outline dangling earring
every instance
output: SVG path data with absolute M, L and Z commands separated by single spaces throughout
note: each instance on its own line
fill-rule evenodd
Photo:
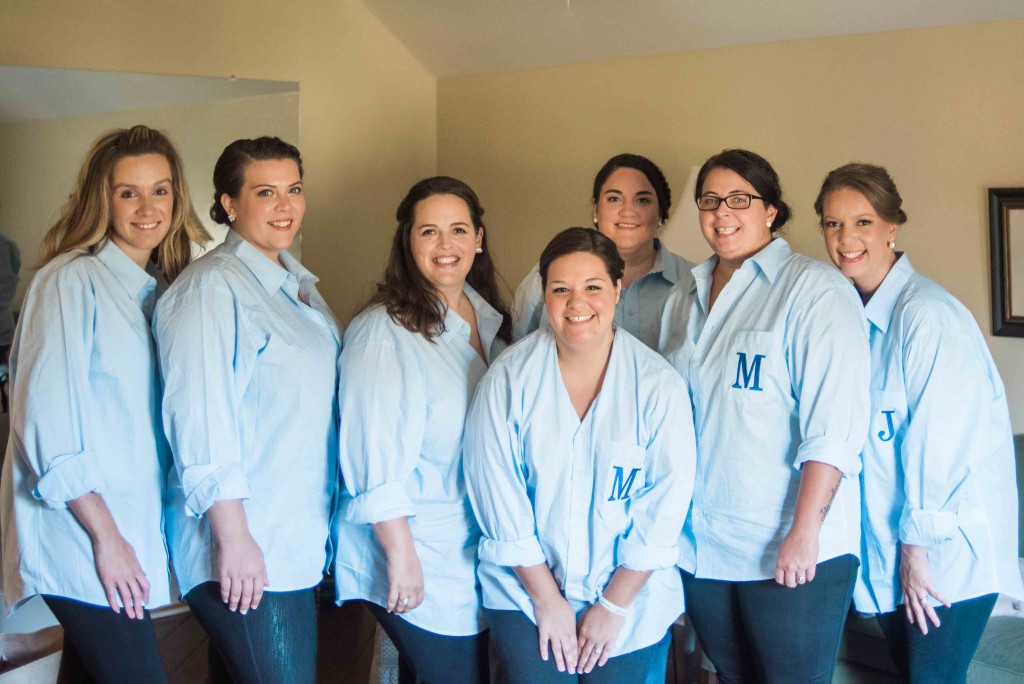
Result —
M 476 254 L 482 254 L 483 252 L 483 248 L 481 247 L 477 247 L 475 251 Z
M 895 251 L 896 244 L 895 239 L 891 238 L 888 242 L 887 245 L 891 250 Z

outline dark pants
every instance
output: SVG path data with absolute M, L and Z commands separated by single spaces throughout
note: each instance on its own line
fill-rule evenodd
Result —
M 687 611 L 704 651 L 715 666 L 722 684 L 753 682 L 779 683 L 788 682 L 806 684 L 831 682 L 843 629 L 855 582 L 859 563 L 854 555 L 845 555 L 817 564 L 815 580 L 791 589 L 770 580 L 739 582 L 699 579 L 683 571 Z
M 144 611 L 144 620 L 130 619 L 123 609 L 117 614 L 108 606 L 102 607 L 56 596 L 43 596 L 46 604 L 64 629 L 64 643 L 58 678 L 58 684 L 115 683 L 127 682 L 164 683 L 166 679 L 149 611 Z
M 936 627 L 929 621 L 927 635 L 922 634 L 917 625 L 911 625 L 902 606 L 895 611 L 876 616 L 885 635 L 889 649 L 904 679 L 915 684 L 959 684 L 965 682 L 970 663 L 981 639 L 998 597 L 995 593 L 976 598 L 953 603 L 949 609 L 937 604 L 936 611 L 941 627 Z
M 667 677 L 667 668 L 672 639 L 671 631 L 667 631 L 665 637 L 653 646 L 653 650 L 650 667 L 645 680 L 645 684 L 665 684 Z
M 243 615 L 237 611 L 232 612 L 221 599 L 219 582 L 207 582 L 194 587 L 185 597 L 185 601 L 210 639 L 209 655 L 210 681 L 240 684 L 304 684 L 316 682 L 317 618 L 313 588 L 289 592 L 265 592 L 258 608 Z
M 440 635 L 418 627 L 372 602 L 364 602 L 380 624 L 399 652 L 401 669 L 407 678 L 411 675 L 418 684 L 487 684 L 489 680 L 489 666 L 488 653 L 489 637 L 487 631 L 471 636 L 450 636 Z
M 588 674 L 569 675 L 558 671 L 554 658 L 550 651 L 547 662 L 541 659 L 539 649 L 539 633 L 537 627 L 525 614 L 517 610 L 484 610 L 507 684 L 568 684 L 572 682 L 581 682 L 589 684 L 634 684 L 645 680 L 651 668 L 652 658 L 659 644 L 610 658 L 604 666 L 597 666 Z

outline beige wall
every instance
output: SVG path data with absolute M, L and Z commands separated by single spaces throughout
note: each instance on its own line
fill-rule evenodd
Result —
M 303 250 L 305 264 L 321 277 L 321 290 L 340 317 L 346 320 L 382 268 L 393 226 L 393 210 L 411 182 L 434 172 L 436 161 L 436 82 L 358 0 L 298 0 L 287 4 L 271 0 L 181 1 L 169 4 L 59 0 L 5 0 L 0 28 L 0 64 L 210 76 L 296 81 L 300 83 L 301 146 L 306 164 L 308 203 Z M 70 150 L 69 155 L 81 158 L 82 150 Z
M 136 110 L 0 125 L 0 226 L 0 230 L 17 243 L 22 255 L 23 267 L 14 309 L 18 308 L 31 277 L 45 231 L 57 220 L 60 210 L 72 188 L 86 152 L 100 132 L 141 123 L 165 131 L 170 136 L 183 160 L 194 208 L 208 230 L 220 241 L 227 230 L 213 222 L 207 213 L 212 199 L 212 173 L 217 157 L 225 145 L 238 138 L 267 134 L 290 140 L 298 140 L 298 93 L 279 94 L 142 110 Z M 302 246 L 297 240 L 293 252 Z
M 795 248 L 824 259 L 811 202 L 826 171 L 852 159 L 887 165 L 899 184 L 910 219 L 898 242 L 921 272 L 939 281 L 970 308 L 986 333 L 990 330 L 986 188 L 1024 185 L 1024 20 L 711 50 L 485 76 L 445 79 L 438 82 L 438 171 L 464 177 L 478 190 L 486 209 L 499 266 L 514 285 L 523 276 L 553 232 L 570 225 L 590 223 L 589 195 L 593 175 L 607 157 L 626 150 L 648 155 L 661 165 L 674 189 L 681 192 L 690 168 L 724 147 L 749 147 L 774 163 L 796 214 L 788 234 Z M 990 338 L 989 342 L 1007 384 L 1015 430 L 1024 432 L 1024 339 Z

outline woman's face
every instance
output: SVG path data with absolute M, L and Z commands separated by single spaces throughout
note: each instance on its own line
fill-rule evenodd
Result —
M 896 252 L 888 246 L 888 242 L 895 241 L 899 226 L 881 219 L 867 198 L 860 192 L 847 188 L 842 188 L 828 194 L 823 200 L 821 225 L 827 251 L 831 259 L 844 275 L 850 278 L 861 294 L 870 296 L 883 281 L 896 260 Z
M 144 268 L 152 252 L 161 242 L 169 230 L 174 208 L 172 173 L 168 159 L 162 154 L 153 153 L 124 157 L 115 163 L 111 178 L 111 228 L 109 235 L 111 241 L 140 266 Z
M 605 340 L 611 333 L 617 303 L 620 295 L 621 281 L 613 283 L 601 258 L 591 253 L 577 252 L 560 257 L 551 262 L 548 268 L 545 303 L 550 325 L 560 347 L 584 347 L 591 343 Z
M 602 186 L 594 208 L 594 215 L 599 231 L 613 241 L 621 253 L 627 253 L 653 242 L 659 226 L 659 206 L 654 188 L 642 172 L 632 168 L 621 167 L 611 173 Z
M 469 207 L 463 199 L 451 194 L 438 194 L 426 198 L 416 203 L 410 237 L 410 245 L 412 256 L 421 273 L 440 295 L 446 298 L 450 306 L 456 303 L 474 261 L 476 249 L 482 246 L 483 229 L 474 230 Z
M 306 205 L 303 190 L 303 185 L 297 164 L 293 159 L 253 160 L 245 169 L 243 186 L 235 199 L 224 193 L 221 198 L 222 205 L 229 215 L 236 216 L 232 226 L 241 236 L 265 256 L 278 263 L 280 251 L 289 248 L 302 224 Z
M 759 199 L 754 199 L 746 209 L 731 209 L 723 200 L 715 210 L 698 212 L 702 232 L 706 240 L 721 262 L 737 268 L 747 259 L 763 249 L 772 239 L 769 223 L 773 221 L 777 212 L 774 206 L 767 206 Z M 728 168 L 714 168 L 706 175 L 701 190 L 701 196 L 709 195 L 723 198 L 737 194 L 748 194 L 756 197 L 759 193 L 741 176 Z

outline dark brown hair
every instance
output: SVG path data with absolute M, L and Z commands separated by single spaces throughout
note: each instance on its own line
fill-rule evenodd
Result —
M 210 216 L 216 223 L 231 226 L 228 215 L 221 203 L 221 197 L 225 194 L 237 200 L 244 184 L 246 167 L 254 161 L 291 159 L 297 163 L 300 180 L 303 176 L 303 167 L 300 152 L 296 147 L 276 137 L 263 136 L 255 139 L 239 139 L 229 144 L 222 152 L 216 163 L 213 176 L 214 188 L 213 203 L 210 210 Z
M 644 174 L 648 181 L 654 189 L 658 204 L 659 219 L 663 222 L 667 219 L 671 203 L 671 191 L 668 183 L 660 168 L 653 162 L 647 158 L 637 154 L 623 153 L 610 158 L 598 172 L 594 180 L 592 194 L 592 203 L 597 204 L 602 189 L 609 176 L 616 170 L 620 168 L 631 168 Z
M 560 257 L 575 253 L 585 253 L 594 255 L 602 260 L 613 285 L 623 278 L 625 263 L 612 240 L 595 229 L 578 227 L 571 227 L 557 234 L 544 249 L 540 258 L 539 265 L 542 287 L 546 290 L 548 272 L 551 264 Z
M 841 189 L 847 188 L 858 192 L 864 196 L 881 219 L 889 223 L 901 225 L 907 221 L 907 217 L 902 208 L 902 199 L 893 180 L 885 168 L 865 163 L 850 163 L 829 172 L 824 180 L 820 191 L 814 203 L 814 210 L 821 220 L 825 198 L 831 193 Z
M 418 203 L 434 195 L 452 195 L 464 201 L 468 207 L 474 230 L 478 233 L 484 226 L 482 219 L 484 211 L 475 192 L 463 181 L 445 176 L 437 176 L 422 180 L 414 185 L 400 203 L 396 213 L 397 226 L 382 282 L 377 284 L 377 291 L 365 308 L 378 304 L 384 305 L 391 319 L 411 332 L 419 333 L 429 340 L 445 332 L 444 320 L 447 306 L 413 260 L 411 245 L 411 235 Z M 511 342 L 511 316 L 498 287 L 496 270 L 487 245 L 487 234 L 485 230 L 481 244 L 483 252 L 476 255 L 465 281 L 502 316 L 503 320 L 497 336 L 507 343 Z
M 693 199 L 698 200 L 703 192 L 703 184 L 708 174 L 714 169 L 723 168 L 733 171 L 750 184 L 761 198 L 765 205 L 775 207 L 777 214 L 769 230 L 773 236 L 781 230 L 791 216 L 791 210 L 782 198 L 782 191 L 778 175 L 768 161 L 756 153 L 741 149 L 728 149 L 709 158 L 700 169 L 696 182 Z

